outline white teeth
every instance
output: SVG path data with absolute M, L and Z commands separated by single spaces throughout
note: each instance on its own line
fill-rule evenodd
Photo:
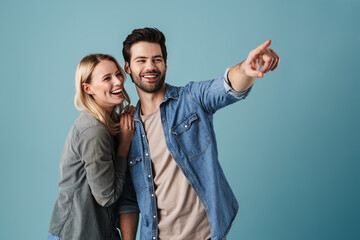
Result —
M 114 94 L 121 93 L 123 91 L 120 89 L 117 90 L 112 92 Z
M 157 76 L 153 75 L 144 75 L 145 78 L 155 78 Z

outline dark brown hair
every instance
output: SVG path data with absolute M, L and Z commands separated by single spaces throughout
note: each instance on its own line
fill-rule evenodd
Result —
M 132 45 L 138 42 L 145 41 L 143 42 L 157 43 L 160 45 L 163 57 L 165 62 L 166 62 L 167 58 L 167 53 L 165 43 L 165 37 L 163 33 L 157 29 L 155 28 L 150 28 L 146 28 L 138 29 L 134 29 L 131 34 L 127 36 L 127 37 L 123 43 L 123 49 L 122 51 L 125 62 L 131 63 L 130 62 L 131 57 L 130 53 L 130 49 Z

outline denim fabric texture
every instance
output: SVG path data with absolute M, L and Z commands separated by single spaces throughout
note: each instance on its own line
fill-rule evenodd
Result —
M 48 236 L 47 240 L 60 240 L 62 239 L 58 236 L 51 233 L 49 233 Z
M 228 183 L 218 160 L 217 144 L 213 127 L 213 115 L 217 110 L 246 97 L 252 88 L 240 93 L 231 89 L 227 78 L 228 68 L 223 76 L 213 80 L 198 82 L 191 82 L 183 87 L 176 87 L 166 84 L 166 91 L 164 99 L 160 105 L 160 112 L 163 132 L 168 150 L 196 193 L 203 205 L 208 217 L 212 235 L 211 239 L 225 239 L 238 210 L 238 203 Z M 158 239 L 158 218 L 155 191 L 150 153 L 145 131 L 139 115 L 140 111 L 140 102 L 138 102 L 134 116 L 135 125 L 136 129 L 128 156 L 128 165 L 133 185 L 125 183 L 123 194 L 120 199 L 119 213 L 128 213 L 137 209 L 135 198 L 131 200 L 132 190 L 135 191 L 138 205 L 141 212 L 140 240 Z
M 117 232 L 113 232 L 111 236 L 111 240 L 121 240 L 120 235 L 120 231 L 121 230 L 117 229 Z M 47 240 L 62 240 L 59 236 L 55 235 L 56 234 L 49 233 L 48 236 Z

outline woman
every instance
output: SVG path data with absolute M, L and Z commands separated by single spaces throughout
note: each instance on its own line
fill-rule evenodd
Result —
M 91 240 L 116 239 L 115 218 L 114 204 L 121 194 L 125 178 L 126 158 L 134 132 L 134 124 L 132 118 L 133 107 L 127 106 L 123 108 L 124 100 L 129 104 L 130 100 L 124 88 L 125 73 L 113 56 L 99 54 L 93 54 L 85 57 L 81 60 L 77 68 L 75 80 L 76 84 L 75 107 L 83 111 L 72 127 L 66 140 L 60 163 L 60 173 L 61 179 L 59 183 L 60 194 L 55 204 L 49 229 L 48 239 L 58 239 L 67 240 L 82 239 Z

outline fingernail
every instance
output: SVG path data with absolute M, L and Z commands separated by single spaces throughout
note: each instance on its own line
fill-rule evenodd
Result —
M 262 73 L 258 73 L 258 77 L 262 77 Z

